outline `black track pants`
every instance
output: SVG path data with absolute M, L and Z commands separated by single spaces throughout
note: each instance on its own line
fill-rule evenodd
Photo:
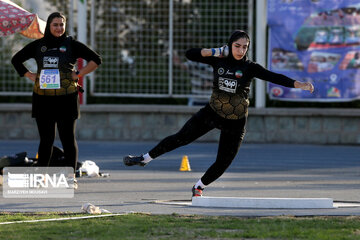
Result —
M 62 145 L 64 152 L 65 158 L 65 162 L 63 166 L 72 167 L 76 170 L 76 166 L 78 157 L 78 147 L 75 136 L 76 119 L 53 120 L 49 119 L 41 118 L 36 118 L 36 120 L 40 137 L 40 142 L 38 150 L 38 165 L 43 166 L 48 166 L 51 158 L 52 153 L 52 149 L 55 138 L 56 132 L 56 127 L 57 125 L 59 135 Z
M 246 117 L 238 120 L 233 120 L 225 119 L 219 116 L 213 111 L 209 105 L 207 105 L 188 120 L 180 131 L 173 135 L 169 136 L 162 140 L 159 144 L 149 151 L 149 154 L 153 159 L 165 153 L 190 143 L 202 136 L 211 130 L 217 128 L 221 130 L 217 157 L 216 160 L 204 174 L 201 179 L 204 184 L 208 185 L 221 176 L 230 165 L 235 157 L 238 151 L 245 134 Z

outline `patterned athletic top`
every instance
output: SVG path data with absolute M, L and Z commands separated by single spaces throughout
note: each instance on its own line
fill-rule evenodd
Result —
M 207 57 L 203 57 L 201 54 L 201 48 L 194 48 L 188 50 L 186 53 L 186 57 L 190 60 L 211 65 L 213 68 L 213 91 L 209 103 L 212 109 L 220 116 L 227 119 L 240 119 L 248 115 L 249 95 L 251 82 L 254 77 L 287 87 L 294 88 L 294 80 L 283 75 L 272 72 L 258 64 L 249 60 L 236 60 L 229 58 Z

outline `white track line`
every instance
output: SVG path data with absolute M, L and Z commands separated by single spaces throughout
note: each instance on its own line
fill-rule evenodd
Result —
M 129 213 L 120 213 L 118 214 L 114 214 L 96 215 L 87 216 L 77 217 L 57 218 L 48 219 L 30 220 L 20 221 L 8 222 L 4 222 L 0 223 L 0 225 L 10 224 L 19 223 L 26 223 L 43 222 L 55 221 L 70 220 L 82 219 L 97 218 L 106 217 L 117 216 L 126 215 Z

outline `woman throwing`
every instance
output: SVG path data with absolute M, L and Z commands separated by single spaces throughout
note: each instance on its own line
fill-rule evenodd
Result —
M 78 156 L 78 148 L 75 136 L 76 119 L 80 118 L 78 91 L 82 90 L 78 84 L 79 77 L 84 76 L 93 71 L 101 64 L 101 60 L 100 56 L 85 45 L 75 40 L 71 36 L 67 36 L 65 29 L 66 25 L 66 20 L 65 16 L 58 12 L 53 12 L 48 18 L 43 38 L 31 42 L 13 56 L 12 63 L 20 76 L 25 76 L 35 83 L 33 88 L 32 103 L 32 117 L 36 119 L 40 140 L 38 151 L 38 166 L 48 166 L 51 157 L 57 126 L 65 157 L 65 161 L 64 166 L 76 168 Z M 35 58 L 37 65 L 37 72 L 33 73 L 25 67 L 23 63 L 31 58 Z M 89 63 L 79 71 L 75 70 L 75 65 L 78 58 L 83 58 Z
M 135 165 L 144 166 L 154 159 L 165 153 L 173 150 L 179 147 L 190 143 L 215 128 L 221 130 L 217 156 L 215 161 L 192 188 L 192 197 L 202 196 L 202 192 L 205 187 L 220 177 L 230 165 L 235 157 L 238 151 L 245 134 L 245 126 L 248 114 L 250 83 L 254 77 L 290 88 L 299 88 L 313 92 L 314 86 L 308 82 L 303 83 L 289 78 L 283 75 L 272 72 L 264 68 L 260 65 L 247 59 L 246 55 L 250 44 L 250 39 L 247 33 L 237 29 L 230 37 L 227 46 L 219 48 L 205 49 L 196 48 L 186 51 L 186 57 L 190 60 L 211 65 L 213 68 L 214 79 L 213 80 L 213 91 L 209 103 L 189 119 L 178 133 L 167 137 L 146 154 L 139 156 L 126 156 L 123 160 L 125 165 L 130 166 Z

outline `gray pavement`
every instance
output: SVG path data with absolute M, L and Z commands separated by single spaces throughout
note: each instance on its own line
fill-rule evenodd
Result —
M 359 187 L 360 171 L 360 146 L 265 144 L 254 144 L 244 143 L 232 165 L 224 175 L 205 189 L 204 195 L 216 197 L 250 197 L 333 198 L 335 202 L 348 203 L 350 206 L 331 209 L 248 209 L 191 207 L 190 203 L 192 186 L 202 175 L 215 159 L 217 148 L 217 143 L 200 143 L 196 142 L 163 155 L 143 168 L 137 166 L 129 167 L 123 166 L 122 157 L 128 154 L 138 154 L 147 152 L 157 142 L 84 142 L 79 143 L 79 161 L 92 160 L 99 166 L 101 172 L 110 172 L 110 178 L 79 178 L 79 189 L 75 191 L 75 198 L 65 199 L 17 199 L 3 198 L 1 188 L 0 205 L 0 211 L 23 212 L 51 211 L 64 212 L 81 212 L 81 205 L 88 202 L 115 213 L 134 212 L 146 212 L 156 214 L 190 214 L 213 215 L 254 216 L 267 216 L 290 215 L 294 216 L 333 215 L 360 215 L 360 191 Z M 33 158 L 36 154 L 38 141 L 17 141 L 0 141 L 0 156 L 9 155 L 25 151 Z M 188 172 L 178 171 L 184 154 L 188 156 L 192 171 Z M 58 141 L 56 145 L 62 147 Z M 164 201 L 156 204 L 155 201 Z

